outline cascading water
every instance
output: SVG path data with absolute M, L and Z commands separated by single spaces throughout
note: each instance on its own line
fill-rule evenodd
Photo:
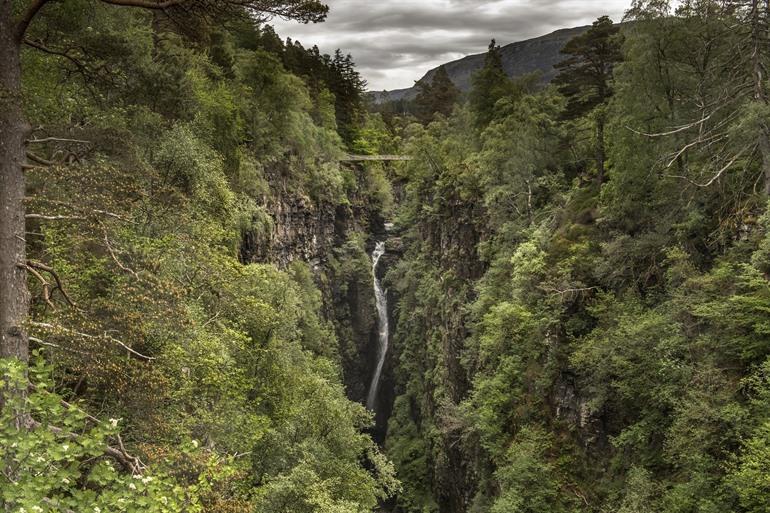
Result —
M 378 319 L 379 336 L 378 337 L 378 356 L 376 368 L 370 385 L 366 405 L 369 410 L 374 411 L 376 406 L 376 402 L 383 368 L 388 349 L 389 341 L 389 326 L 387 300 L 386 292 L 382 289 L 382 285 L 377 273 L 377 267 L 380 259 L 385 253 L 385 242 L 378 242 L 372 254 L 372 268 L 374 289 Z

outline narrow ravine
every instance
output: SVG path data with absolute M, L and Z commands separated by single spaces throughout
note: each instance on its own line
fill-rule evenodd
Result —
M 378 393 L 385 359 L 387 355 L 389 342 L 389 326 L 387 300 L 386 292 L 383 290 L 381 281 L 377 274 L 377 267 L 381 258 L 385 253 L 385 242 L 378 242 L 372 254 L 372 266 L 373 282 L 378 320 L 378 349 L 377 364 L 370 385 L 366 405 L 369 410 L 376 411 Z

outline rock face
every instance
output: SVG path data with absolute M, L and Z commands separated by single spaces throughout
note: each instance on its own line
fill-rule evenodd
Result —
M 335 232 L 337 227 L 344 228 L 346 212 L 339 212 L 332 204 L 315 204 L 305 196 L 283 197 L 267 206 L 272 221 L 272 230 L 268 233 L 249 232 L 245 234 L 241 247 L 241 259 L 245 262 L 271 262 L 284 269 L 291 261 L 300 260 L 308 263 L 315 269 L 322 265 L 328 252 L 338 239 L 345 234 Z
M 348 396 L 352 401 L 365 402 L 371 376 L 376 364 L 378 334 L 370 255 L 375 243 L 388 237 L 385 221 L 381 213 L 365 195 L 348 194 L 347 201 L 333 202 L 313 199 L 285 183 L 277 174 L 268 178 L 272 191 L 263 207 L 270 222 L 258 223 L 264 229 L 255 229 L 245 234 L 241 242 L 240 256 L 243 263 L 271 263 L 285 269 L 294 261 L 305 262 L 310 266 L 323 299 L 323 316 L 334 326 L 339 346 L 339 356 Z M 380 441 L 384 436 L 384 427 L 390 413 L 393 386 L 390 363 L 383 370 L 381 391 L 382 399 L 377 411 L 378 425 L 375 436 Z M 383 277 L 392 260 L 395 252 L 384 257 L 378 274 Z M 357 190 L 366 191 L 363 182 L 366 170 L 362 167 L 355 172 L 360 182 Z
M 587 26 L 573 28 L 563 29 L 541 37 L 509 44 L 501 48 L 502 60 L 505 71 L 512 78 L 520 77 L 530 73 L 538 71 L 542 73 L 542 83 L 549 83 L 557 73 L 553 67 L 565 57 L 560 53 L 562 49 L 569 40 L 587 30 Z M 445 64 L 445 68 L 452 82 L 462 91 L 469 91 L 471 87 L 471 79 L 474 72 L 483 67 L 485 53 L 479 53 Z M 375 103 L 383 103 L 388 101 L 409 100 L 414 99 L 418 92 L 416 86 L 387 92 L 372 92 Z M 417 82 L 430 82 L 437 69 L 433 69 Z
M 266 178 L 271 190 L 263 206 L 270 220 L 268 229 L 251 231 L 245 234 L 241 243 L 240 256 L 243 263 L 272 263 L 283 269 L 294 261 L 305 261 L 317 272 L 327 264 L 335 248 L 339 247 L 354 233 L 370 234 L 384 231 L 384 222 L 375 209 L 370 208 L 367 198 L 354 195 L 343 202 L 341 198 L 314 199 L 289 181 L 285 169 L 275 168 L 266 171 Z M 363 190 L 364 169 L 360 167 L 355 174 L 359 181 L 358 190 Z

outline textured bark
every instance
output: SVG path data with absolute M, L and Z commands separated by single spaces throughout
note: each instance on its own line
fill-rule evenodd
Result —
M 770 130 L 765 126 L 763 126 L 759 138 L 759 149 L 761 156 L 761 161 L 764 178 L 764 191 L 766 195 L 770 196 Z
M 12 0 L 0 0 L 0 357 L 11 357 L 24 361 L 28 360 L 28 339 L 23 326 L 29 311 L 29 296 L 25 271 L 18 265 L 25 262 L 25 214 L 23 198 L 25 194 L 25 179 L 23 169 L 25 162 L 25 140 L 30 131 L 22 111 L 21 85 L 20 46 L 18 30 L 12 15 Z
M 770 12 L 770 0 L 752 0 L 751 5 L 752 53 L 754 100 L 762 105 L 768 105 L 768 99 L 765 87 L 766 80 L 763 59 L 766 55 L 766 50 L 769 38 L 767 23 Z M 758 148 L 761 156 L 761 163 L 764 176 L 764 193 L 770 196 L 770 128 L 766 121 L 761 122 L 758 144 Z
M 605 152 L 605 124 L 604 115 L 600 114 L 596 123 L 596 152 L 597 174 L 596 180 L 599 186 L 603 185 L 605 172 L 605 159 L 606 161 Z

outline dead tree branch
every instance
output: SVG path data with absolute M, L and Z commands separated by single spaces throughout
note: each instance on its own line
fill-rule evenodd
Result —
M 26 152 L 27 158 L 44 166 L 48 166 L 48 167 L 56 165 L 56 163 L 50 160 L 45 159 L 30 152 Z
M 723 167 L 716 172 L 708 182 L 704 183 L 698 183 L 685 176 L 677 175 L 663 175 L 663 177 L 681 179 L 697 187 L 704 188 L 711 186 L 714 183 L 744 154 L 749 150 L 753 151 L 756 149 L 756 145 L 750 145 L 745 147 L 731 158 Z
M 58 330 L 76 336 L 92 340 L 105 340 L 120 346 L 124 349 L 131 355 L 141 360 L 148 361 L 152 361 L 156 359 L 155 357 L 150 357 L 138 352 L 123 342 L 109 335 L 105 332 L 102 336 L 86 334 L 72 329 L 60 326 L 56 326 L 48 323 L 34 322 L 30 322 L 31 326 L 52 331 Z
M 56 271 L 51 267 L 43 263 L 32 260 L 27 260 L 26 265 L 29 269 L 42 271 L 50 274 L 56 283 L 56 287 L 52 291 L 53 293 L 58 289 L 68 304 L 73 307 L 77 306 L 66 291 L 63 286 L 62 280 Z
M 126 266 L 121 262 L 113 248 L 109 240 L 108 234 L 106 229 L 103 225 L 102 227 L 104 238 L 105 245 L 112 259 L 121 270 L 127 273 L 132 275 L 134 278 L 139 279 L 138 273 L 132 269 Z
M 16 27 L 16 37 L 17 41 L 22 41 L 27 29 L 32 21 L 45 4 L 46 4 L 51 0 L 34 0 L 28 7 L 21 17 Z
M 26 219 L 34 220 L 53 221 L 76 220 L 83 221 L 87 218 L 79 216 L 59 215 L 47 215 L 34 213 L 30 213 L 25 215 Z
M 45 304 L 50 306 L 55 312 L 56 308 L 51 300 L 51 296 L 50 285 L 46 279 L 34 268 L 27 264 L 19 264 L 18 267 L 25 270 L 34 276 L 39 282 L 42 288 L 42 293 Z
M 43 138 L 30 139 L 26 140 L 26 144 L 41 144 L 53 142 L 59 142 L 79 144 L 92 144 L 92 142 L 90 141 L 74 139 L 54 137 L 47 137 Z
M 126 450 L 118 434 L 116 438 L 119 442 L 119 447 L 105 446 L 104 450 L 104 454 L 118 462 L 125 470 L 136 476 L 141 474 L 146 470 L 146 466 L 138 457 L 130 455 Z M 32 418 L 31 423 L 33 428 L 45 428 L 56 434 L 64 436 L 74 441 L 79 439 L 80 435 L 63 429 L 57 426 L 49 425 L 44 425 Z

